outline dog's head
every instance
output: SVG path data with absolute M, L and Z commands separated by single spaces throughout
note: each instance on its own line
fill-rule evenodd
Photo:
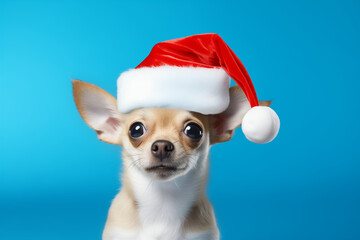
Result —
M 117 109 L 117 102 L 115 98 L 105 91 L 91 84 L 75 80 L 73 80 L 73 92 L 76 105 L 81 116 L 88 125 L 95 130 L 100 140 L 106 142 L 123 146 L 124 168 L 135 168 L 147 176 L 158 179 L 171 179 L 185 174 L 192 169 L 197 167 L 198 160 L 208 153 L 210 145 L 230 140 L 236 128 L 240 126 L 242 118 L 250 108 L 249 102 L 241 89 L 237 86 L 230 88 L 230 104 L 224 112 L 214 115 L 204 115 L 199 113 L 182 110 L 151 108 L 144 108 L 135 110 L 127 114 L 121 114 Z M 269 106 L 270 102 L 261 101 L 259 105 Z

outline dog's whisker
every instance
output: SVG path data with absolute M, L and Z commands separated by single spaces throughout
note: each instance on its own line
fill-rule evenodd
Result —
M 132 162 L 131 162 L 129 166 L 127 166 L 126 170 L 127 168 L 127 170 L 133 167 L 139 167 L 140 165 L 140 157 L 139 159 L 136 159 Z
M 176 180 L 173 181 L 175 185 L 178 189 L 179 191 L 180 189 L 180 188 L 176 182 Z
M 145 189 L 144 193 L 145 195 L 150 186 L 153 182 L 153 181 L 154 180 L 150 179 L 149 183 Z
M 141 156 L 144 155 L 140 153 L 138 154 L 133 154 L 123 153 L 123 155 L 128 157 L 137 156 Z

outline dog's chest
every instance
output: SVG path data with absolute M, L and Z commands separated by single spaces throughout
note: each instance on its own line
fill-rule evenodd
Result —
M 142 231 L 146 237 L 152 236 L 155 239 L 180 239 L 182 232 L 181 226 L 193 202 L 192 196 L 187 196 L 178 192 L 169 191 L 162 189 L 151 189 L 145 193 L 138 206 L 139 215 L 142 226 Z
M 197 188 L 197 184 L 190 184 L 191 179 L 177 179 L 177 181 L 159 182 L 151 182 L 147 181 L 141 182 L 141 178 L 134 188 L 134 193 L 137 201 L 139 218 L 141 223 L 140 235 L 140 239 L 153 239 L 166 240 L 170 239 L 177 240 L 184 239 L 184 235 L 182 228 L 183 223 L 190 209 L 196 200 Z

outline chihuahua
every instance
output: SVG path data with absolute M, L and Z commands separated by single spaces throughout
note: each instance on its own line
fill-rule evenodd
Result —
M 115 98 L 105 91 L 91 84 L 80 81 L 73 80 L 73 94 L 78 111 L 86 124 L 95 130 L 99 139 L 105 142 L 122 146 L 123 173 L 121 190 L 112 202 L 103 234 L 102 240 L 219 240 L 219 233 L 213 209 L 205 193 L 209 163 L 209 150 L 212 145 L 230 140 L 236 128 L 240 126 L 243 117 L 250 108 L 250 104 L 240 87 L 234 86 L 229 89 L 230 99 L 229 105 L 224 112 L 212 115 L 204 115 L 199 113 L 173 109 L 149 108 L 136 109 L 127 114 L 120 113 L 117 109 L 117 102 Z M 260 106 L 270 106 L 270 101 L 259 101 Z

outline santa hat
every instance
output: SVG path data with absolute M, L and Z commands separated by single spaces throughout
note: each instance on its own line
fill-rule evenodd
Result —
M 155 45 L 148 56 L 134 69 L 129 70 L 121 74 L 117 81 L 118 89 L 118 108 L 121 113 L 127 113 L 135 109 L 147 107 L 156 108 L 171 108 L 198 112 L 204 114 L 216 114 L 225 111 L 229 104 L 229 93 L 230 77 L 240 86 L 249 101 L 251 108 L 245 115 L 242 121 L 242 128 L 245 135 L 249 140 L 258 143 L 266 143 L 272 141 L 276 136 L 279 130 L 280 122 L 276 113 L 268 107 L 259 106 L 257 96 L 252 82 L 249 75 L 240 60 L 218 34 L 201 34 L 162 42 Z

